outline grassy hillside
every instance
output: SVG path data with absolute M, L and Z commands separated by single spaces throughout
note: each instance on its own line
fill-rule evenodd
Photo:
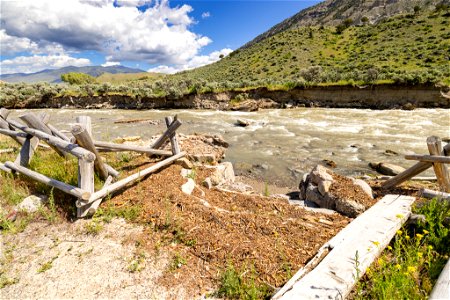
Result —
M 96 78 L 97 82 L 102 83 L 108 83 L 119 84 L 128 82 L 142 80 L 142 81 L 156 79 L 161 77 L 165 75 L 157 73 L 139 72 L 141 73 L 119 73 L 115 74 L 109 73 L 104 73 Z
M 450 14 L 448 10 L 403 15 L 391 18 L 374 25 L 350 26 L 340 34 L 336 32 L 336 27 L 324 26 L 315 26 L 295 28 L 279 33 L 248 48 L 235 51 L 217 63 L 179 74 L 174 76 L 220 82 L 225 80 L 242 81 L 257 81 L 261 80 L 278 81 L 301 81 L 321 83 L 335 83 L 341 81 L 354 81 L 371 82 L 382 80 L 412 83 L 443 81 L 449 84 L 450 68 Z

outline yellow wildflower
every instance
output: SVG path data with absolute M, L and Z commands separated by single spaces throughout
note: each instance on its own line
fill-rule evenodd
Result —
M 398 269 L 396 270 L 400 270 L 401 269 L 401 265 L 400 264 L 396 264 L 395 267 Z
M 401 219 L 402 218 L 405 216 L 402 214 L 397 214 L 396 217 L 397 218 Z
M 410 266 L 409 265 L 407 269 L 409 273 L 414 273 L 416 271 L 416 267 Z
M 409 234 L 408 236 L 407 234 L 405 237 L 406 240 L 409 240 L 410 238 Z
M 401 230 L 397 230 L 396 234 L 397 232 L 397 235 L 400 235 L 404 232 Z
M 387 247 L 388 250 L 392 250 L 393 248 L 390 246 Z
M 418 252 L 417 255 L 420 259 L 421 258 L 423 257 L 423 253 L 422 252 Z
M 421 234 L 416 234 L 416 236 L 419 240 L 423 238 L 423 235 Z
M 380 243 L 377 241 L 372 241 L 373 244 L 377 246 L 379 246 Z
M 429 232 L 430 231 L 424 230 L 423 229 L 423 234 L 428 234 Z
M 429 245 L 428 248 L 430 250 L 434 249 L 433 248 L 433 246 Z

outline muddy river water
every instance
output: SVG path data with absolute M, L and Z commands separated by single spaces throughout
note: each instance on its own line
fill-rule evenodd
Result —
M 237 173 L 252 175 L 270 183 L 295 187 L 304 172 L 310 171 L 313 166 L 325 159 L 335 161 L 338 172 L 348 175 L 357 175 L 373 173 L 368 166 L 369 162 L 389 162 L 405 167 L 412 165 L 414 161 L 405 161 L 402 155 L 417 153 L 427 154 L 426 138 L 431 135 L 446 137 L 450 136 L 450 111 L 443 109 L 418 109 L 411 111 L 395 110 L 329 109 L 325 108 L 298 108 L 282 110 L 277 109 L 254 112 L 240 112 L 201 110 L 94 110 L 56 109 L 32 110 L 36 112 L 45 111 L 51 115 L 51 123 L 61 129 L 69 129 L 76 116 L 87 115 L 92 118 L 94 137 L 100 140 L 110 140 L 117 137 L 140 135 L 144 139 L 162 132 L 165 127 L 163 122 L 156 125 L 141 123 L 118 124 L 114 121 L 143 118 L 162 121 L 165 116 L 177 114 L 184 124 L 180 127 L 180 132 L 185 134 L 200 133 L 219 134 L 230 143 L 225 160 L 233 163 Z M 250 125 L 246 127 L 239 127 L 235 125 L 237 119 L 249 120 Z M 16 110 L 10 115 L 14 117 L 25 112 L 25 110 Z M 399 154 L 386 153 L 386 149 L 391 151 Z M 431 175 L 430 171 L 424 175 Z

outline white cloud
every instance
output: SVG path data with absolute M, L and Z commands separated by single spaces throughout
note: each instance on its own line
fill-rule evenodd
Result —
M 103 67 L 116 66 L 121 64 L 119 63 L 121 62 L 108 61 L 103 64 L 100 65 Z
M 4 29 L 3 29 L 1 30 L 0 31 L 0 46 L 1 54 L 4 55 L 20 52 L 27 51 L 34 51 L 38 49 L 38 47 L 37 43 L 31 41 L 30 39 L 11 36 L 7 34 L 6 33 Z
M 226 48 L 219 51 L 214 51 L 208 55 L 204 55 L 196 56 L 191 59 L 184 64 L 170 66 L 162 65 L 149 69 L 148 72 L 165 73 L 169 74 L 173 74 L 178 72 L 195 68 L 210 64 L 219 60 L 221 55 L 226 56 L 234 50 L 228 49 L 230 48 Z
M 68 66 L 75 66 L 79 67 L 84 66 L 91 65 L 90 60 L 85 58 L 77 58 L 71 57 L 67 55 L 49 55 L 45 56 L 37 55 L 31 56 L 19 56 L 12 59 L 6 59 L 1 61 L 0 64 L 1 68 L 0 73 L 2 74 L 19 73 L 31 73 L 39 71 L 45 69 L 60 68 Z
M 201 16 L 203 19 L 209 18 L 211 16 L 210 12 L 203 12 Z
M 116 0 L 116 7 L 113 0 L 88 1 L 84 0 L 77 1 L 73 0 L 55 1 L 49 0 L 23 0 L 21 1 L 2 1 L 1 25 L 5 35 L 17 38 L 17 45 L 8 50 L 38 46 L 40 50 L 50 45 L 57 45 L 67 51 L 95 50 L 111 57 L 112 61 L 130 60 L 135 61 L 144 61 L 151 64 L 185 64 L 197 55 L 201 48 L 212 42 L 209 38 L 192 32 L 188 27 L 195 22 L 189 15 L 193 8 L 188 5 L 170 7 L 167 0 L 161 0 L 143 12 L 138 10 L 135 5 L 143 4 L 143 1 L 130 1 Z

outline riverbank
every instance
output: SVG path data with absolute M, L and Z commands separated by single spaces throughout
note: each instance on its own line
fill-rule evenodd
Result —
M 410 110 L 416 108 L 450 108 L 450 99 L 443 96 L 443 88 L 430 85 L 421 85 L 407 86 L 387 84 L 358 86 L 346 85 L 298 87 L 290 89 L 270 89 L 265 87 L 217 92 L 195 93 L 184 94 L 180 96 L 171 96 L 151 97 L 131 94 L 111 93 L 95 94 L 89 95 L 81 93 L 31 95 L 23 97 L 19 100 L 2 100 L 2 105 L 8 108 L 75 108 L 98 109 L 201 109 L 224 110 L 255 111 L 260 109 L 279 108 L 307 107 L 379 109 L 401 109 Z

